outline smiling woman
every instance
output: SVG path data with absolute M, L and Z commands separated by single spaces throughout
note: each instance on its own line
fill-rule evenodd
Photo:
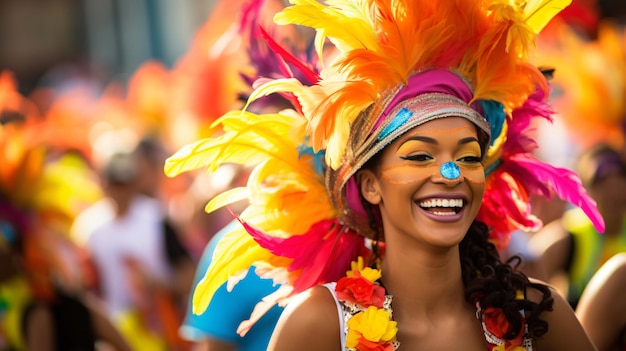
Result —
M 542 225 L 530 213 L 528 194 L 557 195 L 584 209 L 601 231 L 603 221 L 574 173 L 545 164 L 530 155 L 537 144 L 525 133 L 534 118 L 551 118 L 545 99 L 548 84 L 540 71 L 525 61 L 536 34 L 567 1 L 549 1 L 521 4 L 504 0 L 404 1 L 371 0 L 319 2 L 295 0 L 274 18 L 277 23 L 306 25 L 317 29 L 319 44 L 330 38 L 338 53 L 319 60 L 328 63 L 318 76 L 303 64 L 296 66 L 314 81 L 291 78 L 259 81 L 250 101 L 275 92 L 292 100 L 296 109 L 261 116 L 245 111 L 233 111 L 216 121 L 226 133 L 185 147 L 165 163 L 169 176 L 204 165 L 211 171 L 228 161 L 255 166 L 246 188 L 234 189 L 213 199 L 206 208 L 213 209 L 246 197 L 251 205 L 239 216 L 242 227 L 226 236 L 204 278 L 195 289 L 193 302 L 197 314 L 205 309 L 218 286 L 255 263 L 258 274 L 283 284 L 279 290 L 261 301 L 250 320 L 241 323 L 242 334 L 274 303 L 287 304 L 267 350 L 386 350 L 474 350 L 594 350 L 568 304 L 547 285 L 531 280 L 515 269 L 516 260 L 501 262 L 496 248 L 506 245 L 511 230 L 536 228 Z M 277 49 L 284 62 L 298 62 Z

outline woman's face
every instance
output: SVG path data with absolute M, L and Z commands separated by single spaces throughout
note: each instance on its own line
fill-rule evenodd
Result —
M 409 236 L 436 246 L 450 246 L 458 244 L 477 215 L 481 203 L 485 185 L 484 167 L 481 162 L 481 148 L 478 142 L 476 129 L 472 123 L 461 117 L 449 117 L 431 121 L 416 127 L 394 141 L 382 151 L 376 171 L 364 170 L 360 177 L 362 195 L 371 203 L 379 206 L 383 221 L 386 241 L 394 240 L 390 237 L 396 233 Z M 441 169 L 444 164 L 452 173 Z

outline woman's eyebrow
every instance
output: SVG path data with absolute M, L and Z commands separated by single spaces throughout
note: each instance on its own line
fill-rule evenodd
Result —
M 478 139 L 475 137 L 467 137 L 460 140 L 459 140 L 458 144 L 460 145 L 467 144 L 473 142 L 479 143 Z
M 437 145 L 439 144 L 437 140 L 433 138 L 421 135 L 415 135 L 408 137 L 401 142 L 403 143 L 414 140 L 416 141 L 420 141 L 431 144 Z

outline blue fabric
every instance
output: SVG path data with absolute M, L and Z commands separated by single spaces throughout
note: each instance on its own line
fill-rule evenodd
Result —
M 191 310 L 191 295 L 189 301 L 189 305 L 185 319 L 181 328 L 181 333 L 186 339 L 196 341 L 208 338 L 214 338 L 235 344 L 238 351 L 252 351 L 265 350 L 268 344 L 276 323 L 282 311 L 281 307 L 275 306 L 254 325 L 244 337 L 240 337 L 236 332 L 238 325 L 249 317 L 256 303 L 263 297 L 276 290 L 279 286 L 273 286 L 272 280 L 259 278 L 254 272 L 254 267 L 251 267 L 246 277 L 236 285 L 230 294 L 226 289 L 226 283 L 218 289 L 206 311 L 200 315 L 194 315 Z M 211 261 L 213 253 L 218 242 L 233 226 L 240 225 L 237 221 L 233 221 L 213 237 L 204 250 L 197 268 L 194 281 L 194 287 L 203 277 Z
M 480 102 L 484 112 L 483 114 L 490 124 L 491 134 L 490 146 L 493 146 L 495 140 L 499 137 L 501 133 L 506 119 L 506 115 L 504 111 L 504 106 L 500 103 L 496 101 L 492 100 L 480 100 Z

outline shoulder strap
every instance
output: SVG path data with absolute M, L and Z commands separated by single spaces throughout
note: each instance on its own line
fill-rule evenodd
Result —
M 345 342 L 347 334 L 347 328 L 345 324 L 345 320 L 351 316 L 347 311 L 345 305 L 339 301 L 337 296 L 335 292 L 336 283 L 332 282 L 334 283 L 329 283 L 322 285 L 327 288 L 333 297 L 335 301 L 337 307 L 340 330 L 341 350 L 345 350 Z

